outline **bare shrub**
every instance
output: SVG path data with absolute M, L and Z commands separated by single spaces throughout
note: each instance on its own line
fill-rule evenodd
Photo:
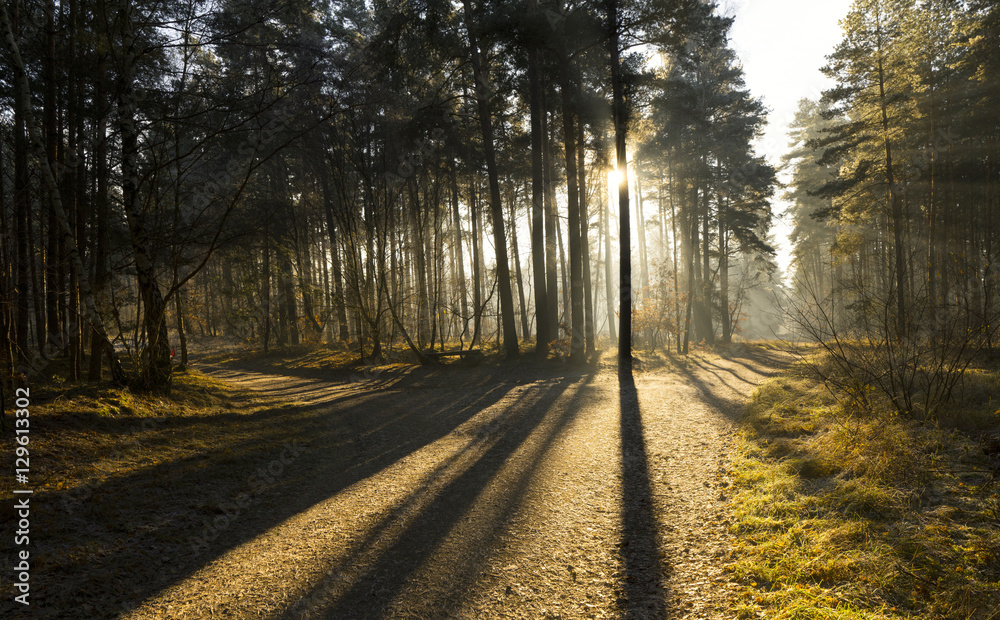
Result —
M 802 360 L 835 396 L 847 399 L 847 409 L 862 413 L 889 411 L 912 419 L 936 420 L 951 399 L 954 389 L 977 354 L 989 347 L 996 332 L 997 320 L 980 320 L 961 299 L 949 304 L 929 304 L 926 299 L 911 300 L 905 320 L 901 322 L 895 314 L 894 295 L 890 287 L 863 281 L 859 278 L 843 282 L 822 299 L 808 282 L 797 282 L 800 299 L 787 298 L 786 317 L 799 336 L 818 343 L 825 355 Z M 906 326 L 900 334 L 900 324 Z

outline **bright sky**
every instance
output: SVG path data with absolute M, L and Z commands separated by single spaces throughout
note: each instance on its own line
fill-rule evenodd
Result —
M 742 60 L 748 86 L 753 96 L 761 97 L 769 110 L 769 125 L 757 148 L 775 165 L 779 165 L 781 157 L 787 149 L 787 128 L 794 116 L 800 98 L 818 98 L 831 84 L 818 70 L 826 64 L 825 56 L 832 52 L 842 36 L 839 22 L 848 12 L 852 0 L 722 0 L 723 13 L 735 15 L 730 44 Z M 774 235 L 779 243 L 778 261 L 786 275 L 790 258 L 790 246 L 787 236 L 791 229 L 789 222 L 778 222 Z M 783 201 L 775 201 L 774 210 L 778 215 L 788 207 Z

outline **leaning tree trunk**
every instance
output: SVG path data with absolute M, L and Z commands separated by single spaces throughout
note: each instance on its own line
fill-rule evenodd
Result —
M 113 380 L 120 385 L 125 385 L 126 381 L 125 373 L 109 340 L 102 320 L 97 310 L 92 288 L 75 241 L 74 232 L 69 225 L 50 162 L 45 155 L 44 143 L 33 121 L 30 103 L 30 89 L 20 51 L 15 38 L 6 5 L 1 5 L 0 10 L 5 45 L 14 64 L 18 98 L 22 107 L 21 114 L 31 142 L 41 163 L 41 173 L 52 203 L 61 232 L 66 239 L 66 249 L 84 302 L 86 314 L 94 329 L 104 343 L 104 351 L 107 355 L 110 363 Z

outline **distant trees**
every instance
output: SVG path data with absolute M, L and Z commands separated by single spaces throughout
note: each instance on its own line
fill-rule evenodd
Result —
M 770 270 L 774 250 L 766 241 L 771 221 L 770 201 L 776 182 L 776 170 L 752 150 L 752 140 L 762 129 L 765 119 L 763 105 L 747 91 L 735 54 L 725 43 L 731 20 L 703 12 L 692 29 L 683 49 L 657 78 L 651 101 L 650 123 L 639 152 L 643 162 L 650 162 L 636 173 L 647 175 L 643 185 L 656 190 L 660 236 L 660 264 L 672 266 L 656 273 L 661 298 L 667 289 L 680 296 L 679 273 L 684 272 L 684 314 L 674 318 L 677 351 L 687 352 L 691 339 L 730 343 L 740 319 L 731 309 L 741 307 L 745 290 L 729 288 L 731 262 L 738 255 L 757 270 Z M 668 215 L 666 202 L 669 206 L 672 248 L 668 248 L 664 223 Z M 679 299 L 673 309 L 679 315 Z
M 819 102 L 803 102 L 793 132 L 793 182 L 788 195 L 796 200 L 796 280 L 807 300 L 801 325 L 817 339 L 842 341 L 860 338 L 878 350 L 870 372 L 890 374 L 885 393 L 900 412 L 931 416 L 950 393 L 950 387 L 976 349 L 994 346 L 1000 306 L 997 300 L 998 185 L 1000 170 L 996 165 L 1000 112 L 994 90 L 984 85 L 995 73 L 999 10 L 991 3 L 958 4 L 944 0 L 916 4 L 899 0 L 857 1 L 845 21 L 845 35 L 825 70 L 837 83 Z M 864 379 L 875 386 L 883 382 L 877 376 Z

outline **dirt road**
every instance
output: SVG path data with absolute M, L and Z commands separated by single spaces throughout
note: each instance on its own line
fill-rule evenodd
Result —
M 731 589 L 721 569 L 728 545 L 725 513 L 727 440 L 740 402 L 762 378 L 786 362 L 779 354 L 745 349 L 726 356 L 681 362 L 662 357 L 620 377 L 609 359 L 594 369 L 532 365 L 374 372 L 331 380 L 321 374 L 273 375 L 258 367 L 229 365 L 210 370 L 217 377 L 290 401 L 309 413 L 308 421 L 286 429 L 289 448 L 261 475 L 261 486 L 225 501 L 237 506 L 245 499 L 249 508 L 230 520 L 224 507 L 181 563 L 193 566 L 121 618 L 180 618 L 357 619 L 370 618 L 720 618 Z

